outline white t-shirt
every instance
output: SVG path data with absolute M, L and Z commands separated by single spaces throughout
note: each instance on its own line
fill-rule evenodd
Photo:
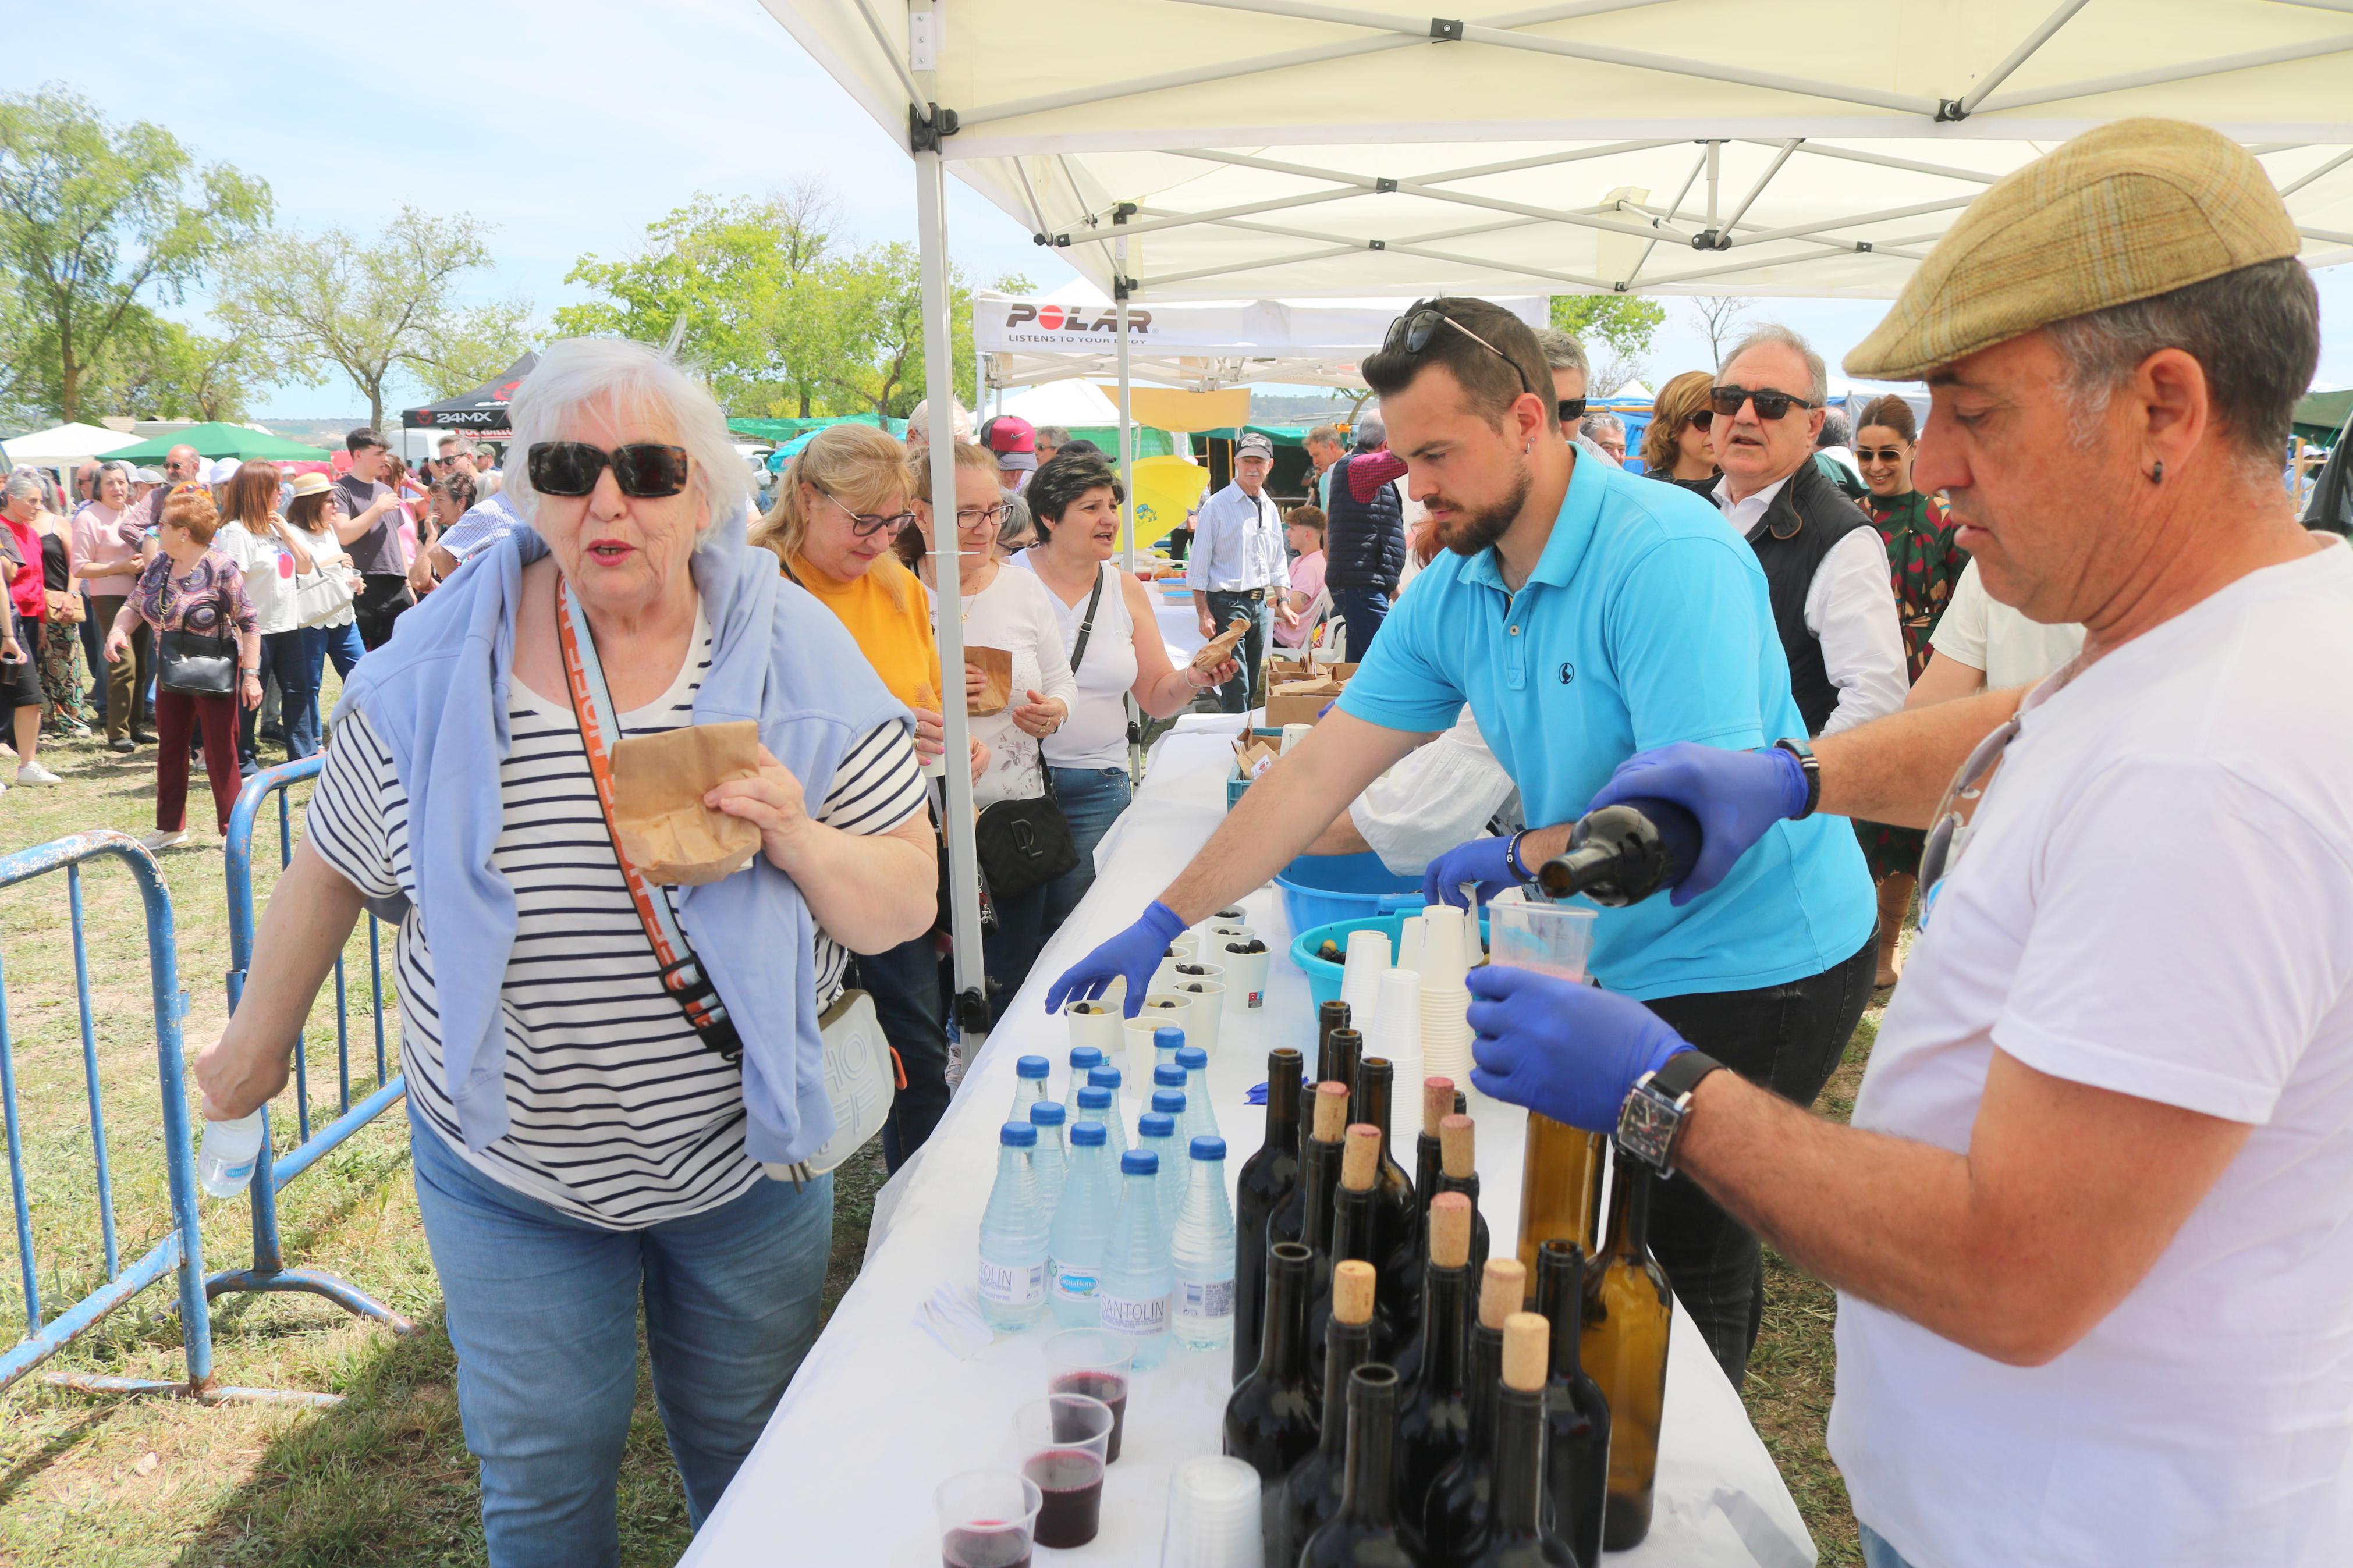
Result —
M 1108 560 L 1099 565 L 1102 595 L 1076 678 L 1077 695 L 1069 721 L 1043 742 L 1047 761 L 1055 767 L 1125 770 L 1128 761 L 1126 698 L 1138 676 L 1134 622 L 1124 594 L 1120 569 Z M 1073 605 L 1065 605 L 1052 589 L 1046 588 L 1047 600 L 1056 616 L 1066 655 L 1075 644 L 1079 626 L 1086 617 L 1089 600 L 1084 595 Z M 1005 564 L 1036 575 L 1029 552 L 1024 551 Z
M 1401 876 L 1420 875 L 1430 863 L 1466 840 L 1487 835 L 1508 824 L 1508 832 L 1524 826 L 1517 787 L 1494 758 L 1466 703 L 1453 726 L 1399 760 L 1365 789 L 1349 806 L 1350 820 L 1389 872 Z
M 238 566 L 257 616 L 257 632 L 261 635 L 279 635 L 301 629 L 293 597 L 295 572 L 308 563 L 299 562 L 272 531 L 265 530 L 258 534 L 238 521 L 223 522 L 215 533 L 214 547 L 228 556 Z
M 2045 625 L 2030 620 L 2015 608 L 1992 600 L 1984 587 L 1978 564 L 1972 560 L 1966 567 L 1930 641 L 1935 651 L 1985 672 L 1988 689 L 2005 689 L 2034 683 L 2072 659 L 2082 647 L 2085 634 L 2081 625 Z
M 963 596 L 965 645 L 1001 648 L 1011 655 L 1010 695 L 1004 711 L 970 720 L 970 733 L 988 745 L 990 755 L 987 770 L 972 787 L 976 808 L 1004 800 L 1033 798 L 1045 793 L 1038 741 L 1014 724 L 1013 710 L 1027 703 L 1030 689 L 1075 705 L 1076 684 L 1071 671 L 1052 595 L 1034 574 L 998 565 L 993 581 L 980 594 Z M 925 584 L 936 627 L 939 596 Z
M 1993 1046 L 2045 1074 L 2250 1124 L 2250 1138 L 2137 1288 L 2077 1344 L 2042 1368 L 2003 1366 L 1855 1298 L 1841 1296 L 1831 1444 L 1857 1514 L 1917 1568 L 2028 1568 L 2031 1565 L 2336 1565 L 2353 1560 L 2353 553 L 2331 550 L 2256 573 L 2096 661 L 2062 687 L 2039 687 L 1911 956 L 1859 1096 L 1853 1124 L 1960 1152 L 1968 1147 Z

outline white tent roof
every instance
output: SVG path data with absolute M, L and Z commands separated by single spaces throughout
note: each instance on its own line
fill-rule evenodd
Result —
M 142 437 L 77 421 L 12 438 L 5 443 L 9 458 L 16 463 L 47 466 L 70 464 L 142 442 Z
M 1113 400 L 1095 385 L 1082 380 L 1058 380 L 1039 384 L 1007 396 L 992 413 L 1018 416 L 1036 426 L 1053 426 L 1092 427 L 1119 425 L 1118 410 Z M 1060 374 L 1070 375 L 1067 366 Z
M 1451 20 L 1298 0 L 907 0 L 904 23 L 892 0 L 763 0 L 774 15 L 904 146 L 913 104 L 940 104 L 958 120 L 941 150 L 957 175 L 1055 246 L 1098 286 L 1124 276 L 1142 300 L 1514 291 L 1893 295 L 1924 251 L 1986 184 L 2079 131 L 2130 114 L 2160 113 L 2208 121 L 2255 147 L 2306 234 L 2311 264 L 2353 261 L 2353 0 L 1894 0 L 1860 13 L 1764 13 L 1750 0 L 1466 0 Z M 1127 234 L 1124 263 L 1112 254 L 1115 227 Z

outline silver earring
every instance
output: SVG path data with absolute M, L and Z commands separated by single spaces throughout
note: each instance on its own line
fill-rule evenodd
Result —
M 2158 459 L 2154 463 L 2153 468 L 2148 477 L 2151 484 L 2161 484 L 2164 477 L 2164 466 L 2162 460 Z

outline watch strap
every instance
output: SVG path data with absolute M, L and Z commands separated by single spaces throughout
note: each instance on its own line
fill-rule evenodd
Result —
M 1799 762 L 1804 779 L 1806 793 L 1803 805 L 1791 820 L 1801 820 L 1813 815 L 1819 805 L 1821 791 L 1820 763 L 1808 741 L 1802 738 L 1783 737 L 1773 743 L 1773 748 L 1787 752 Z
M 1678 1100 L 1694 1089 L 1703 1079 L 1724 1067 L 1723 1063 L 1696 1049 L 1677 1051 L 1650 1079 L 1650 1088 L 1671 1100 Z

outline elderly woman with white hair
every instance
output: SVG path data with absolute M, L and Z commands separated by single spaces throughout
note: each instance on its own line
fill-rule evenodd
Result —
M 799 1169 L 833 1134 L 818 1023 L 851 952 L 882 952 L 928 929 L 936 869 L 907 710 L 887 692 L 839 620 L 743 539 L 749 480 L 712 397 L 660 353 L 617 339 L 554 345 L 514 395 L 507 493 L 526 521 L 433 593 L 349 678 L 302 843 L 266 911 L 242 1004 L 196 1069 L 210 1118 L 241 1117 L 277 1093 L 313 995 L 364 906 L 400 913 L 397 965 L 417 1190 L 458 1356 L 459 1414 L 480 1469 L 488 1556 L 498 1566 L 617 1562 L 615 1482 L 634 1400 L 641 1300 L 654 1387 L 695 1523 L 717 1503 L 813 1339 L 829 1247 L 831 1180 Z M 626 874 L 601 790 L 611 741 L 733 720 L 758 723 L 759 773 L 709 790 L 705 805 L 758 827 L 763 851 L 732 876 L 670 889 Z

